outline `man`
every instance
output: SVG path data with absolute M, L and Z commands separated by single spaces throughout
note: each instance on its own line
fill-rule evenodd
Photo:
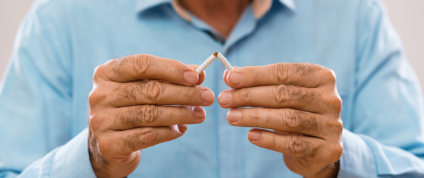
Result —
M 423 105 L 421 92 L 415 75 L 406 60 L 398 37 L 391 26 L 380 3 L 373 0 L 331 0 L 309 1 L 279 0 L 187 1 L 150 0 L 118 1 L 51 0 L 36 2 L 19 31 L 10 67 L 4 79 L 0 97 L 0 177 L 178 177 L 390 177 L 424 177 Z M 208 75 L 194 73 L 199 64 L 216 50 L 222 52 L 236 68 L 229 73 L 218 61 L 207 68 Z

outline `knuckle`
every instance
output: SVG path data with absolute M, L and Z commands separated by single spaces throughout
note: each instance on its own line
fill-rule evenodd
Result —
M 290 149 L 291 154 L 296 155 L 298 155 L 309 160 L 315 160 L 318 152 L 318 147 L 317 147 L 311 143 L 311 141 L 306 140 L 301 136 L 293 134 L 291 135 L 290 136 L 289 142 L 290 144 Z
M 160 94 L 161 92 L 162 94 L 162 83 L 158 81 L 149 81 L 147 82 L 146 82 L 144 87 L 142 91 L 144 95 L 146 98 L 147 99 L 153 102 L 154 102 L 158 101 Z
M 333 86 L 337 85 L 336 84 L 336 77 L 335 73 L 332 69 L 326 68 L 324 67 L 322 70 L 322 76 L 324 77 L 322 77 L 325 81 L 325 83 L 327 83 Z
M 289 112 L 287 112 L 285 117 L 287 126 L 290 128 L 294 128 L 299 131 L 318 131 L 319 129 L 319 123 L 317 120 L 317 118 L 312 115 L 308 113 L 304 113 L 303 111 L 293 110 L 289 110 Z
M 330 96 L 326 97 L 325 96 L 326 100 L 327 106 L 329 106 L 329 109 L 334 112 L 337 116 L 340 115 L 342 108 L 342 101 L 340 97 L 339 98 L 338 94 L 331 94 Z
M 342 101 L 339 95 L 338 94 L 334 97 L 334 101 L 331 103 L 334 103 L 335 109 L 340 113 L 342 109 L 342 104 L 343 106 Z
M 107 155 L 112 151 L 111 148 L 112 148 L 111 144 L 112 144 L 110 139 L 108 138 L 110 137 L 105 136 L 101 136 L 97 138 L 97 144 L 98 150 L 101 155 Z
M 302 138 L 303 136 L 292 134 L 293 135 L 289 135 L 288 149 L 291 155 L 296 155 L 307 160 L 309 160 L 313 162 L 323 162 L 323 158 L 320 154 L 319 156 L 320 147 L 322 146 L 314 145 L 311 141 L 304 139 L 306 138 Z
M 272 92 L 274 95 L 274 99 L 276 103 L 281 104 L 287 101 L 288 99 L 288 93 L 290 93 L 290 88 L 283 84 L 281 84 L 274 88 L 273 92 Z
M 168 115 L 169 113 L 169 117 L 172 118 L 178 116 L 176 117 L 181 116 L 191 117 L 187 115 L 192 113 L 191 112 L 195 113 L 194 112 L 194 107 L 190 106 L 175 106 L 176 109 L 178 109 L 174 112 L 167 112 Z
M 103 116 L 96 115 L 92 115 L 91 117 L 90 115 L 89 122 L 89 126 L 91 129 L 91 130 L 95 132 L 96 131 L 100 130 L 102 126 L 103 125 L 105 120 L 101 117 Z
M 94 82 L 101 78 L 102 77 L 102 73 L 104 66 L 104 64 L 102 65 L 97 66 L 94 70 L 93 79 Z
M 155 102 L 157 101 L 163 89 L 163 85 L 161 82 L 153 80 L 148 80 L 150 81 L 140 81 L 123 84 L 118 85 L 112 90 L 116 93 L 119 98 L 126 99 L 131 99 L 136 100 L 141 96 L 142 96 L 144 100 L 148 101 Z
M 91 91 L 88 97 L 88 103 L 90 107 L 93 105 L 95 105 L 97 102 L 98 104 L 99 98 L 96 94 L 98 94 L 94 91 Z
M 106 99 L 106 95 L 104 95 L 100 92 L 95 90 L 97 90 L 98 89 L 93 89 L 89 95 L 88 97 L 88 101 L 90 108 L 92 108 L 103 101 L 104 100 Z
M 146 128 L 142 130 L 140 134 L 141 134 L 141 141 L 145 144 L 151 144 L 155 142 L 157 138 L 157 131 L 155 129 L 151 128 Z
M 251 113 L 250 111 L 249 117 L 250 117 L 249 121 L 251 124 L 252 125 L 259 125 L 261 121 L 260 122 L 261 118 L 260 115 L 258 111 L 252 111 Z
M 322 121 L 323 127 L 321 128 L 326 128 L 325 130 L 323 129 L 324 130 L 326 135 L 333 139 L 341 139 L 343 131 L 343 123 L 341 118 L 340 117 L 336 119 L 329 118 L 331 119 L 327 119 L 324 121 Z
M 142 76 L 146 74 L 147 70 L 148 71 L 150 67 L 151 69 L 152 61 L 152 55 L 144 54 L 142 54 L 134 56 L 134 63 L 133 68 L 134 66 L 134 72 L 138 75 Z
M 293 110 L 289 110 L 289 111 L 285 113 L 285 117 L 286 125 L 290 128 L 295 128 L 299 126 L 298 112 L 297 114 L 297 112 Z
M 299 137 L 296 135 L 289 135 L 289 149 L 290 153 L 294 155 L 299 155 L 297 154 L 301 153 L 302 147 L 300 140 L 299 142 Z
M 239 89 L 239 91 L 241 94 L 241 98 L 240 98 L 243 103 L 250 103 L 250 102 L 252 99 L 252 95 L 251 91 L 252 92 L 250 88 L 241 88 L 243 89 Z
M 275 150 L 278 146 L 278 139 L 276 135 L 274 134 L 272 134 L 271 137 L 270 143 L 269 144 L 270 148 Z
M 333 161 L 339 160 L 343 153 L 343 148 L 344 150 L 343 145 L 343 144 L 342 141 L 339 145 L 338 143 L 334 152 L 335 156 L 336 159 Z
M 138 112 L 140 113 L 138 114 L 142 116 L 142 123 L 147 124 L 151 124 L 156 122 L 158 117 L 158 111 L 157 107 L 156 107 L 152 105 L 146 105 L 142 106 Z
M 340 142 L 336 142 L 333 144 L 329 144 L 328 150 L 330 150 L 329 153 L 325 153 L 327 158 L 327 162 L 337 162 L 335 161 L 339 160 L 343 153 L 343 145 L 342 141 L 338 141 Z M 329 154 L 330 153 L 332 154 Z
M 289 101 L 289 100 L 304 101 L 313 101 L 315 98 L 315 93 L 306 89 L 297 86 L 287 85 L 281 84 L 274 88 L 272 92 L 274 95 L 274 99 L 276 103 L 282 104 Z
M 338 120 L 335 122 L 331 122 L 333 123 L 331 127 L 334 128 L 337 136 L 341 136 L 343 131 L 343 123 L 341 119 L 339 117 Z
M 263 120 L 263 126 L 268 126 L 269 125 L 269 121 L 273 118 L 272 117 L 271 115 L 267 115 Z M 259 113 L 258 115 L 260 115 Z
M 135 127 L 143 126 L 151 124 L 157 121 L 157 112 L 158 112 L 156 107 L 152 105 L 141 105 L 143 106 L 138 106 L 130 107 L 123 111 L 117 114 L 115 121 L 120 122 L 122 122 L 124 126 L 132 128 Z
M 188 87 L 183 87 L 180 92 L 181 96 L 186 99 L 190 101 L 193 101 L 194 100 L 196 95 L 192 92 L 192 88 Z
M 276 63 L 278 64 L 274 64 L 272 71 L 273 70 L 274 77 L 277 81 L 277 82 L 282 84 L 287 82 L 288 78 L 288 66 L 283 63 Z
M 338 118 L 338 122 L 336 123 L 338 123 L 338 127 L 340 130 L 339 131 L 339 135 L 342 135 L 343 128 L 344 128 L 342 119 L 340 118 Z

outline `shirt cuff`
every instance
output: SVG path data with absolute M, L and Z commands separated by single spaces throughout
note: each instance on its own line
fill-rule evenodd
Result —
M 51 172 L 51 177 L 59 177 L 63 178 L 72 177 L 83 177 L 87 178 L 96 177 L 91 165 L 88 148 L 88 130 L 87 128 L 80 133 L 70 141 L 59 149 L 55 155 L 52 161 Z
M 340 169 L 338 175 L 339 178 L 368 178 L 377 177 L 377 173 L 376 169 L 374 156 L 371 149 L 364 140 L 357 135 L 345 129 L 343 129 L 342 137 L 344 150 L 340 159 Z

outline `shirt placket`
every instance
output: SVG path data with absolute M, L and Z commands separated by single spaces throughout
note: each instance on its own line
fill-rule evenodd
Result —
M 244 177 L 243 162 L 244 158 L 243 139 L 247 139 L 246 135 L 243 135 L 243 129 L 245 128 L 231 126 L 227 120 L 227 114 L 229 110 L 220 107 L 216 110 L 218 117 L 217 123 L 218 143 L 219 143 L 218 147 L 219 176 L 223 178 L 231 178 Z M 232 50 L 232 47 L 236 45 L 238 41 L 249 36 L 254 30 L 256 28 L 257 20 L 250 5 L 244 11 L 241 17 L 228 38 L 226 39 L 214 29 L 190 13 L 186 12 L 189 16 L 190 23 L 193 27 L 206 33 L 212 38 L 222 45 L 220 52 L 228 59 L 230 63 L 237 61 L 236 57 L 237 51 Z M 220 77 L 215 77 L 214 83 L 218 85 L 216 88 L 219 92 L 230 89 Z M 223 74 L 225 70 L 224 65 L 217 65 L 215 68 L 217 74 Z M 214 93 L 218 95 L 220 93 Z M 211 51 L 212 54 L 214 51 Z

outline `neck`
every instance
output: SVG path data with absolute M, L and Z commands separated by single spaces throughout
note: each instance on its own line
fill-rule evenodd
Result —
M 235 26 L 237 22 L 244 10 L 249 4 L 251 0 L 179 0 L 181 6 L 211 26 L 220 33 L 227 39 L 232 30 Z

